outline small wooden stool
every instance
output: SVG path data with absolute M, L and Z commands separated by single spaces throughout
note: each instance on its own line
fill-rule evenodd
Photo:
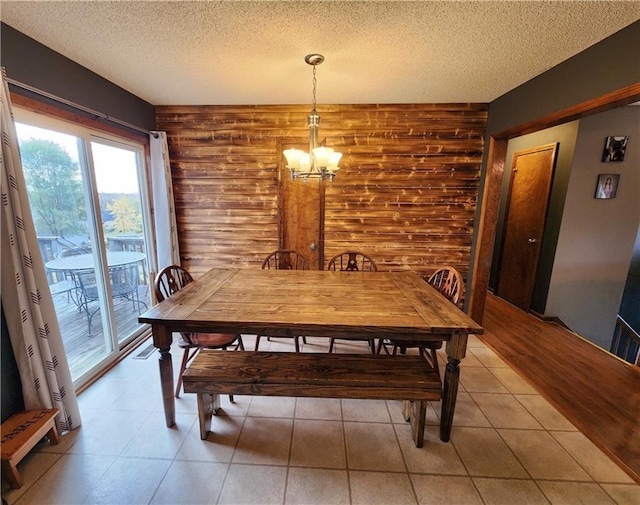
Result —
M 17 412 L 0 425 L 1 435 L 1 459 L 2 477 L 6 479 L 11 488 L 20 488 L 23 484 L 23 480 L 17 469 L 17 465 L 32 448 L 46 435 L 51 444 L 59 444 L 60 437 L 54 421 L 55 417 L 58 413 L 58 409 L 41 409 Z

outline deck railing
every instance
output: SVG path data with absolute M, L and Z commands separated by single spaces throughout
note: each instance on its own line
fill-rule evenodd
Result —
M 636 365 L 640 366 L 640 336 L 623 318 L 618 315 L 611 348 L 610 352 L 627 361 Z

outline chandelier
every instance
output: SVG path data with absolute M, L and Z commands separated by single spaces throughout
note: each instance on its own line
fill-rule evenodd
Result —
M 313 67 L 313 107 L 311 112 L 308 116 L 309 136 L 309 152 L 293 148 L 282 151 L 287 161 L 287 167 L 291 173 L 292 180 L 299 178 L 306 182 L 310 178 L 334 180 L 335 173 L 339 168 L 338 164 L 343 154 L 326 147 L 318 146 L 318 133 L 320 118 L 316 110 L 316 66 L 324 62 L 324 56 L 317 54 L 310 54 L 305 57 L 305 62 Z

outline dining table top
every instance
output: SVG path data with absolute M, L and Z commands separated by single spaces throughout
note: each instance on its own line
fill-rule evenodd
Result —
M 447 340 L 454 331 L 481 335 L 482 327 L 432 287 L 413 271 L 380 272 L 351 272 L 304 270 L 268 270 L 243 268 L 239 269 L 212 269 L 178 292 L 141 315 L 138 321 L 142 323 L 160 324 L 173 331 L 201 331 L 263 334 L 289 336 L 299 334 L 310 336 L 330 336 L 344 338 L 369 338 L 384 335 L 388 338 L 405 339 Z

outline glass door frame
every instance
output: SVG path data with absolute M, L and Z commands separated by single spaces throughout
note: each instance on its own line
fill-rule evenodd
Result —
M 116 140 L 104 134 L 91 133 L 90 138 L 90 143 L 97 143 L 120 149 L 129 150 L 135 154 L 136 160 L 139 195 L 141 202 L 147 202 L 141 205 L 142 221 L 144 244 L 144 252 L 146 260 L 146 270 L 145 274 L 149 283 L 150 299 L 152 303 L 155 301 L 149 275 L 152 270 L 150 261 L 153 254 L 151 244 L 155 244 L 153 232 L 150 191 L 149 193 L 150 182 L 148 176 L 148 166 L 145 162 L 143 150 L 140 145 L 120 139 Z M 108 321 L 103 321 L 103 326 L 106 322 L 115 339 L 116 347 L 120 350 L 136 339 L 140 334 L 149 332 L 148 325 L 143 325 L 125 338 L 121 340 L 116 328 L 115 319 L 115 312 L 112 304 L 110 307 Z M 100 240 L 102 244 L 106 243 L 102 225 L 97 181 L 92 180 L 92 194 L 93 198 L 92 209 L 97 219 L 93 223 L 96 235 L 96 240 Z M 99 262 L 102 267 L 100 272 L 105 273 L 104 265 L 107 265 L 106 248 L 101 248 Z M 108 299 L 113 300 L 110 284 L 102 275 L 101 282 L 104 286 Z M 91 163 L 92 169 L 91 176 L 95 179 L 95 166 L 92 159 Z
M 113 146 L 135 152 L 143 224 L 144 250 L 146 260 L 145 274 L 149 282 L 150 300 L 154 302 L 153 290 L 149 276 L 150 260 L 154 255 L 153 227 L 149 183 L 149 166 L 150 154 L 148 136 L 129 134 L 123 131 L 119 135 L 112 126 L 101 128 L 102 124 L 62 110 L 53 109 L 59 113 L 51 113 L 51 106 L 42 106 L 50 113 L 43 113 L 39 110 L 41 103 L 26 99 L 28 106 L 14 103 L 13 109 L 15 122 L 55 131 L 78 138 L 79 169 L 82 175 L 83 190 L 88 214 L 93 216 L 89 223 L 89 236 L 95 244 L 105 244 L 100 209 L 100 204 L 91 147 L 92 142 Z M 99 287 L 100 307 L 108 309 L 100 311 L 108 354 L 73 380 L 76 391 L 81 389 L 114 363 L 128 353 L 136 344 L 149 336 L 150 332 L 148 325 L 141 326 L 120 342 L 117 335 L 115 314 L 108 277 L 106 246 L 92 248 Z

